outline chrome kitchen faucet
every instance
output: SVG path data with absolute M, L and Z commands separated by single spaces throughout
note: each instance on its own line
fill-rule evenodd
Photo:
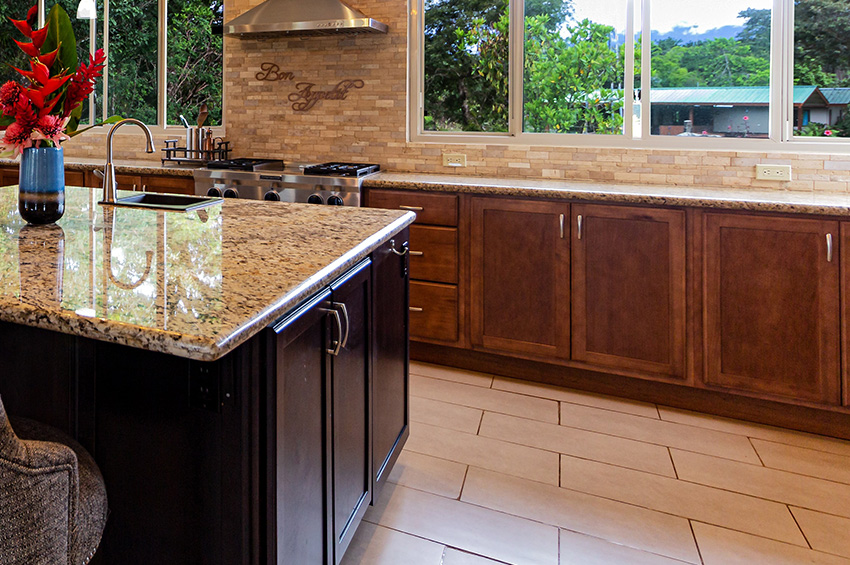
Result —
M 121 126 L 128 123 L 135 124 L 142 128 L 145 133 L 147 141 L 146 153 L 154 153 L 152 133 L 146 125 L 137 119 L 128 118 L 120 121 L 114 124 L 108 133 L 106 142 L 107 146 L 107 160 L 105 166 L 103 181 L 103 196 L 101 204 L 114 204 L 116 200 L 117 183 L 115 177 L 115 172 L 113 162 L 113 136 L 116 130 Z

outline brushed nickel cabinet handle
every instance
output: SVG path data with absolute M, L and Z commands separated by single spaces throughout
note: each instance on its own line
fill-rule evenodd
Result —
M 337 357 L 342 346 L 342 337 L 343 331 L 341 319 L 339 311 L 334 308 L 329 309 L 325 309 L 325 312 L 333 316 L 337 326 L 339 340 L 331 340 L 331 347 L 326 349 L 326 352 Z
M 143 184 L 141 190 L 142 192 L 146 192 L 147 188 L 145 184 Z
M 560 221 L 560 238 L 563 239 L 565 238 L 565 216 L 564 214 L 560 214 L 559 223 Z
M 414 251 L 410 250 L 409 253 L 412 256 L 424 256 L 424 252 L 418 251 Z
M 411 211 L 422 211 L 425 209 L 422 207 L 416 206 L 400 205 L 399 208 L 404 210 Z
M 389 245 L 390 243 L 390 248 L 393 253 L 399 256 L 404 256 L 410 252 L 407 241 L 402 244 L 402 250 L 400 251 L 395 248 L 395 240 L 390 240 Z
M 347 312 L 347 309 L 344 303 L 333 303 L 333 306 L 340 309 L 345 320 L 345 326 L 344 335 L 341 340 L 340 348 L 346 347 L 349 336 L 350 328 L 350 319 Z
M 577 239 L 580 240 L 582 239 L 582 224 L 583 220 L 582 215 L 578 215 L 577 218 Z
M 826 234 L 827 252 L 827 261 L 832 263 L 833 257 L 833 237 L 831 233 Z
M 132 186 L 132 191 L 137 191 L 137 184 L 134 183 Z
M 424 310 L 423 308 L 419 307 L 414 307 L 412 306 L 408 308 L 410 312 L 423 312 Z

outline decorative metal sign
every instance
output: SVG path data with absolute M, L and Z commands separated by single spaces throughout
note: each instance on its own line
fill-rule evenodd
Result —
M 255 78 L 260 81 L 269 81 L 271 82 L 288 80 L 289 81 L 294 80 L 295 76 L 291 71 L 285 71 L 281 72 L 280 68 L 277 64 L 269 62 L 261 63 L 261 71 L 255 74 Z
M 349 90 L 353 88 L 358 89 L 363 88 L 365 81 L 358 79 L 347 79 L 339 82 L 332 90 L 313 90 L 316 84 L 305 82 L 296 84 L 297 92 L 289 94 L 289 99 L 292 103 L 292 109 L 296 111 L 307 111 L 314 107 L 320 100 L 345 100 L 348 94 Z
M 315 107 L 317 103 L 323 100 L 345 100 L 350 90 L 363 88 L 365 84 L 362 79 L 347 79 L 339 82 L 331 90 L 316 90 L 316 83 L 306 82 L 300 82 L 295 85 L 296 91 L 289 94 L 288 98 L 294 111 L 305 112 Z M 260 65 L 260 71 L 255 74 L 256 81 L 279 82 L 295 80 L 295 75 L 289 71 L 282 71 L 276 63 L 265 62 Z

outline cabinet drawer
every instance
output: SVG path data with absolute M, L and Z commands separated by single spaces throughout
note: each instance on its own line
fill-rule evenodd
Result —
M 458 341 L 458 293 L 457 286 L 432 283 L 410 281 L 410 334 L 412 338 L 420 338 L 450 342 Z
M 170 193 L 194 195 L 194 181 L 192 177 L 171 176 L 159 175 L 147 175 L 142 177 L 142 184 L 147 192 L 153 192 Z
M 422 280 L 456 284 L 458 280 L 457 228 L 422 226 L 413 225 L 410 230 L 410 266 L 411 278 Z
M 392 209 L 401 209 L 413 211 L 417 214 L 416 223 L 449 226 L 457 226 L 458 220 L 458 195 L 450 194 L 425 193 L 410 191 L 369 190 L 368 206 L 377 208 Z
M 69 170 L 65 170 L 65 186 L 77 186 L 81 187 L 86 186 L 85 179 L 85 171 Z

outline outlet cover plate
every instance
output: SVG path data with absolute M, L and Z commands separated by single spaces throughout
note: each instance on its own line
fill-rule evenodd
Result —
M 466 159 L 466 155 L 457 153 L 443 153 L 443 166 L 450 167 L 467 167 Z
M 756 179 L 761 180 L 769 180 L 785 182 L 791 181 L 791 165 L 780 165 L 758 164 L 756 167 Z

